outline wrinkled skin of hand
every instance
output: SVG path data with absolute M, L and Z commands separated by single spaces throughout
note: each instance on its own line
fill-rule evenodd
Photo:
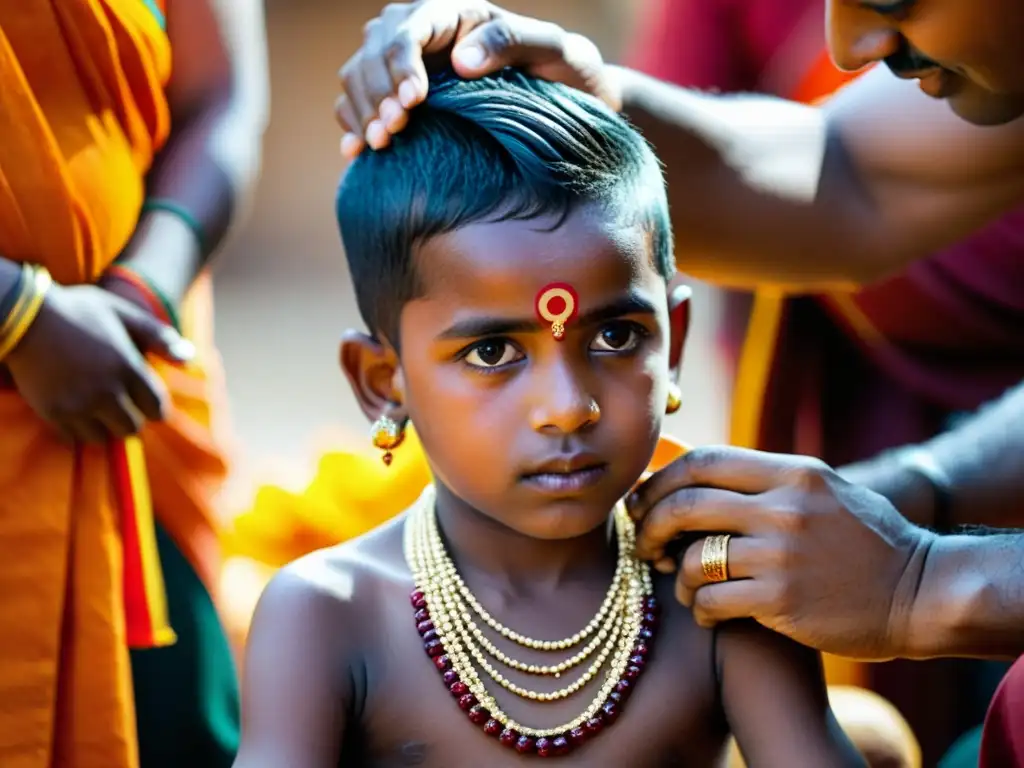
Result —
M 676 570 L 677 562 L 666 555 L 666 547 L 681 537 L 688 537 L 677 575 L 677 597 L 692 608 L 698 621 L 706 626 L 747 616 L 803 644 L 825 652 L 862 659 L 887 659 L 902 655 L 909 646 L 909 624 L 919 579 L 934 535 L 909 523 L 885 498 L 863 486 L 851 484 L 818 460 L 724 447 L 697 448 L 647 480 L 630 500 L 630 509 L 639 526 L 638 553 L 664 571 Z M 704 534 L 731 533 L 728 552 L 729 581 L 708 584 L 701 562 Z
M 161 381 L 145 362 L 143 353 L 155 353 L 180 364 L 192 356 L 191 344 L 131 300 L 94 285 L 63 287 L 54 285 L 37 319 L 5 363 L 19 392 L 38 415 L 52 424 L 62 437 L 71 442 L 104 443 L 108 439 L 136 434 L 146 421 L 163 419 L 168 395 Z
M 366 146 L 381 150 L 407 124 L 409 111 L 426 98 L 428 81 L 426 61 L 452 66 L 459 75 L 467 78 L 480 77 L 508 66 L 516 66 L 537 77 L 566 84 L 601 98 L 617 111 L 621 105 L 617 90 L 595 45 L 584 36 L 567 32 L 555 24 L 513 14 L 490 3 L 477 0 L 423 0 L 413 3 L 394 3 L 386 6 L 378 17 L 365 24 L 363 45 L 340 70 L 342 92 L 336 103 L 336 116 L 344 131 L 342 153 L 352 159 Z

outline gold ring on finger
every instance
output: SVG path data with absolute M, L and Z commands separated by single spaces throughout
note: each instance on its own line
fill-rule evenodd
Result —
M 701 564 L 705 578 L 710 583 L 724 582 L 728 580 L 728 546 L 730 535 L 725 534 L 710 536 L 704 539 L 701 555 Z

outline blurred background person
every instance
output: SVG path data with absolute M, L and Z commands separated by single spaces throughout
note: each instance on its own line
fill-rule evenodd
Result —
M 253 189 L 267 107 L 263 7 L 258 0 L 110 0 L 5 3 L 0 11 L 0 436 L 0 548 L 0 653 L 4 661 L 0 675 L 0 763 L 22 768 L 72 764 L 78 768 L 231 764 L 238 741 L 237 686 L 228 645 L 211 596 L 219 574 L 217 496 L 229 465 L 222 425 L 223 386 L 212 342 L 210 290 L 205 268 Z

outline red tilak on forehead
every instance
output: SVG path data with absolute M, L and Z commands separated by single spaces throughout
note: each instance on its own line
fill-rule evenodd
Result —
M 546 285 L 538 292 L 535 302 L 537 315 L 542 321 L 551 325 L 551 330 L 554 338 L 559 341 L 563 339 L 566 325 L 577 316 L 579 303 L 577 294 L 572 286 L 567 283 L 557 282 Z

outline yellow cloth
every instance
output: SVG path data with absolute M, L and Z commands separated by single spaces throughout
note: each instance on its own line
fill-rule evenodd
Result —
M 14 391 L 0 391 L 0 750 L 3 768 L 135 768 L 138 764 L 130 666 L 125 637 L 120 530 L 108 452 L 102 448 L 72 449 L 64 446 Z M 163 89 L 172 68 L 168 36 L 142 0 L 18 0 L 0 3 L 0 256 L 44 264 L 59 283 L 94 283 L 129 240 L 137 224 L 148 168 L 169 133 L 169 112 Z M 209 582 L 213 581 L 215 542 L 211 502 L 226 473 L 226 463 L 213 435 L 213 380 L 205 363 L 180 369 L 157 364 L 175 404 L 169 420 L 145 429 L 143 442 L 153 501 L 161 522 Z
M 258 488 L 253 505 L 234 519 L 232 529 L 224 535 L 225 556 L 246 558 L 276 569 L 311 552 L 349 540 L 369 531 L 399 514 L 417 500 L 431 480 L 429 467 L 415 431 L 410 427 L 401 446 L 395 450 L 391 466 L 383 465 L 380 451 L 334 451 L 325 453 L 320 459 L 313 479 L 303 491 L 292 492 L 274 484 Z M 225 594 L 226 602 L 232 602 L 231 597 Z

